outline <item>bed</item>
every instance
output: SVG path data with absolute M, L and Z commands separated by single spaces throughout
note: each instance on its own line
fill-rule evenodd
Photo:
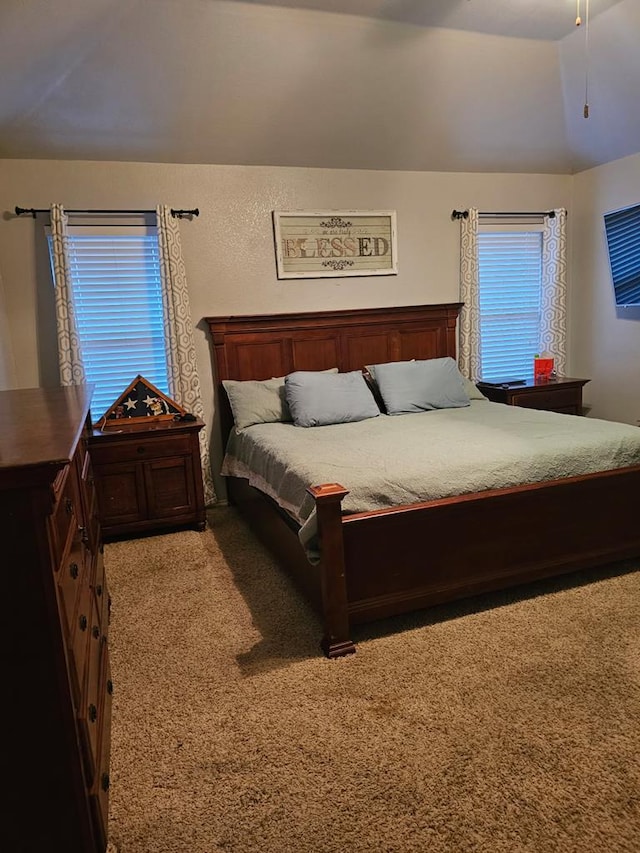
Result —
M 561 477 L 522 484 L 500 479 L 501 486 L 447 494 L 435 498 L 359 510 L 348 482 L 308 482 L 304 490 L 309 498 L 303 516 L 279 504 L 276 495 L 242 469 L 242 460 L 226 479 L 229 500 L 242 512 L 255 532 L 276 555 L 321 616 L 323 626 L 322 649 L 331 658 L 355 652 L 350 626 L 464 597 L 640 555 L 640 532 L 635 505 L 640 488 L 640 429 L 620 425 L 626 443 L 637 444 L 637 453 L 626 461 L 606 456 L 585 473 L 574 474 L 568 458 Z M 268 380 L 298 371 L 359 371 L 371 364 L 455 358 L 459 303 L 393 308 L 205 318 L 211 333 L 219 415 L 224 447 L 233 449 L 233 418 L 224 381 Z M 484 407 L 491 407 L 491 418 L 510 409 L 500 404 L 472 400 L 468 411 L 450 416 L 465 423 Z M 555 417 L 558 427 L 579 427 L 575 416 L 530 412 L 527 421 L 537 429 L 539 417 Z M 348 425 L 353 432 L 390 429 L 384 419 L 371 426 Z M 276 429 L 286 435 L 286 428 L 310 435 L 315 431 L 279 424 Z M 314 525 L 306 544 L 301 532 L 310 516 Z M 421 415 L 411 415 L 404 422 L 416 424 Z M 341 426 L 322 428 L 327 435 Z M 253 429 L 270 437 L 273 430 Z

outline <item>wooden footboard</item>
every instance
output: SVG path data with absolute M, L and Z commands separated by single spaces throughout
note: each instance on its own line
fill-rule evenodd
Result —
M 336 483 L 309 488 L 316 501 L 321 560 L 319 566 L 308 563 L 296 532 L 271 500 L 242 480 L 230 478 L 230 496 L 319 613 L 323 627 L 322 648 L 329 658 L 355 652 L 350 626 L 514 585 L 640 555 L 640 525 L 637 518 L 637 496 L 640 492 L 640 466 L 560 480 L 474 494 L 365 513 L 343 515 L 340 504 L 348 491 Z
M 313 489 L 318 508 L 322 588 L 331 591 L 323 596 L 324 648 L 329 657 L 354 651 L 348 628 L 353 623 L 364 622 L 492 590 L 640 555 L 640 527 L 635 506 L 640 487 L 640 466 L 548 482 L 474 494 L 367 513 L 341 516 L 336 510 L 341 487 L 333 485 Z M 344 573 L 346 590 L 342 592 Z

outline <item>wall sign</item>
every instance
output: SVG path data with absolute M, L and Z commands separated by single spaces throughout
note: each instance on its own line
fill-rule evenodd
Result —
M 396 212 L 392 211 L 309 211 L 273 212 L 277 267 L 278 279 L 382 275 L 396 275 L 397 270 Z

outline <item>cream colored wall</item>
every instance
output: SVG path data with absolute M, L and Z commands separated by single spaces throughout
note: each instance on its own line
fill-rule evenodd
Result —
M 572 340 L 572 370 L 578 375 L 592 378 L 585 390 L 585 399 L 591 407 L 590 414 L 595 417 L 640 424 L 640 308 L 616 308 L 605 240 L 603 213 L 640 202 L 640 153 L 579 174 L 574 177 L 572 278 L 573 284 L 569 305 Z
M 46 218 L 10 217 L 15 205 L 47 208 L 53 200 L 72 208 L 153 208 L 158 202 L 202 211 L 199 218 L 181 225 L 206 417 L 210 425 L 214 423 L 213 383 L 208 334 L 200 322 L 203 316 L 435 303 L 458 300 L 459 225 L 449 219 L 452 210 L 475 206 L 483 210 L 541 210 L 570 205 L 571 181 L 570 176 L 364 171 L 271 167 L 209 166 L 89 162 L 0 160 L 0 209 L 6 212 L 0 222 L 0 272 L 4 278 L 6 307 L 16 365 L 15 387 L 26 387 L 57 382 L 55 331 L 52 291 L 43 228 Z M 276 277 L 271 210 L 320 209 L 392 209 L 397 211 L 399 272 L 397 276 L 280 281 Z M 219 448 L 213 446 L 214 468 L 219 457 Z

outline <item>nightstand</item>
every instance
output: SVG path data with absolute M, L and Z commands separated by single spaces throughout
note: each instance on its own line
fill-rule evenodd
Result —
M 477 383 L 477 387 L 489 400 L 510 405 L 558 412 L 577 415 L 582 414 L 582 388 L 590 380 L 586 379 L 559 377 L 541 380 L 528 379 L 524 384 L 507 386 L 495 385 L 490 385 L 481 381 Z
M 120 429 L 94 430 L 90 440 L 90 444 L 101 525 L 104 538 L 134 536 L 189 526 L 203 531 L 206 520 L 198 434 L 204 425 L 201 420 L 189 421 L 164 421 L 146 425 L 124 426 Z

